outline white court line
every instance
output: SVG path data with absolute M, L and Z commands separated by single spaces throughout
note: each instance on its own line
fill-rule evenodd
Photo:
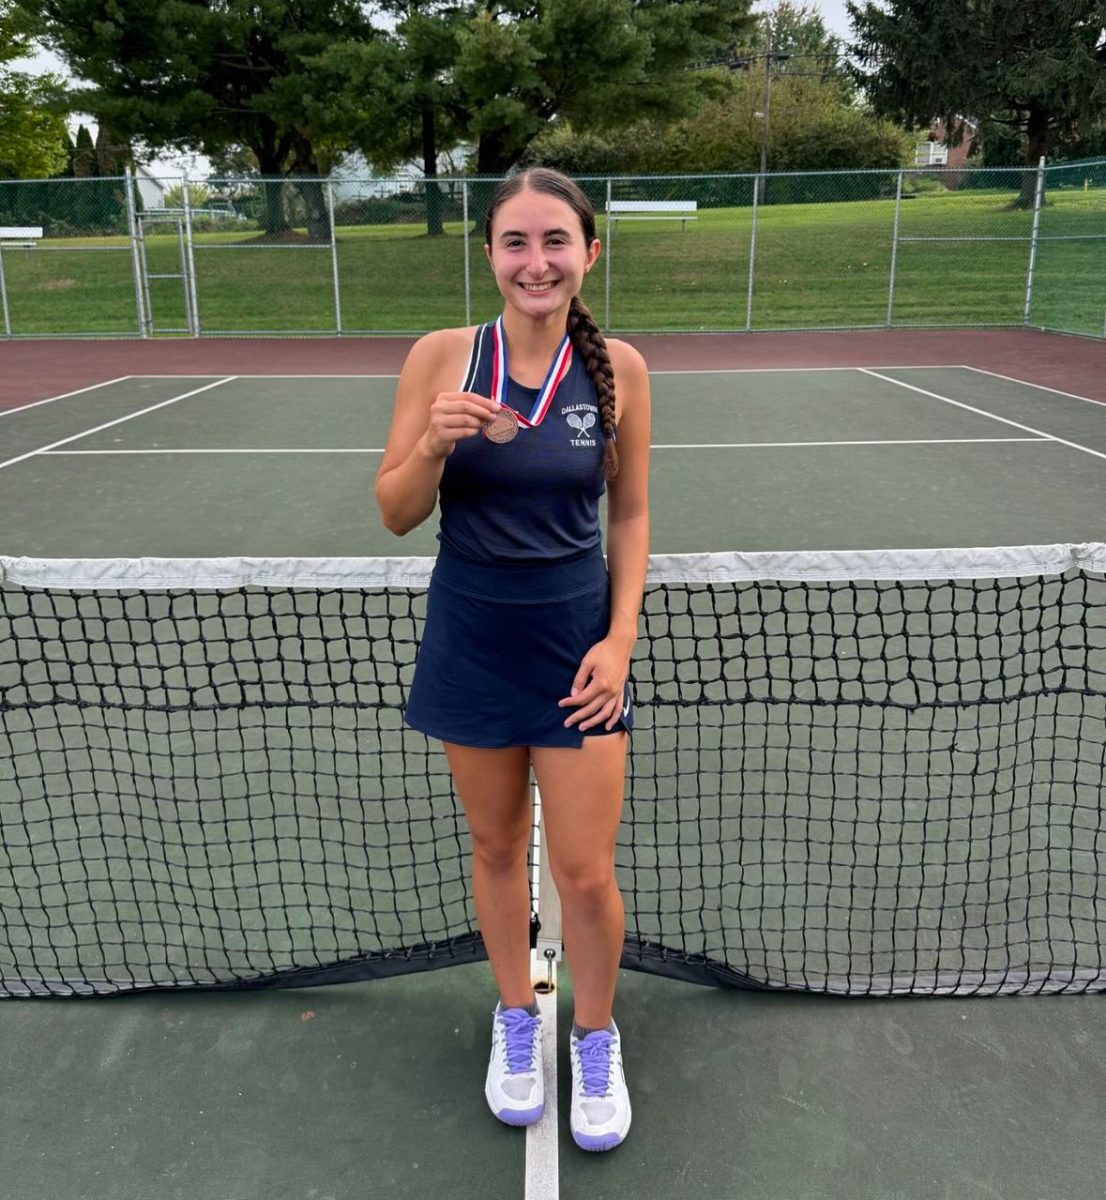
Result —
M 0 417 L 9 415 L 13 413 L 22 412 L 47 403 L 77 395 L 125 381 L 135 377 L 129 376 L 122 376 L 95 384 L 66 393 L 49 397 L 12 408 L 0 410 Z
M 1106 453 L 1089 448 L 1078 443 L 1051 435 L 1046 432 L 947 397 L 888 376 L 881 375 L 873 370 L 862 368 L 865 373 L 893 384 L 916 392 L 1027 432 L 1106 460 Z
M 158 448 L 104 449 L 70 450 L 50 450 L 39 452 L 44 456 L 147 455 L 190 455 L 213 454 L 217 455 L 254 454 L 380 454 L 385 452 L 383 448 L 346 448 L 333 449 L 323 448 Z
M 542 1117 L 526 1131 L 525 1185 L 524 1200 L 559 1200 L 559 1136 L 557 1070 L 557 963 L 540 961 L 536 948 L 531 954 L 531 976 L 534 981 L 545 976 L 553 985 L 552 992 L 534 990 L 542 1020 L 541 1027 L 545 1106 Z M 550 879 L 543 840 L 542 805 L 540 792 L 535 782 L 532 787 L 531 892 L 540 921 L 543 915 L 543 895 L 546 877 Z M 560 938 L 559 908 L 554 895 L 552 909 L 543 923 L 554 927 L 548 932 Z
M 648 375 L 734 374 L 755 373 L 821 373 L 855 371 L 861 371 L 866 369 L 860 366 L 841 366 L 788 367 L 734 368 L 706 369 L 666 370 L 649 369 Z M 905 370 L 924 369 L 935 364 L 915 364 L 911 365 L 881 366 L 880 370 Z
M 650 375 L 764 373 L 828 372 L 857 371 L 865 369 L 859 366 L 826 366 L 822 367 L 779 367 L 667 370 L 649 370 Z M 398 373 L 386 374 L 352 374 L 330 373 L 298 374 L 273 374 L 238 374 L 235 379 L 398 379 Z M 906 365 L 880 366 L 880 370 L 902 370 L 931 369 L 944 364 L 911 364 Z M 183 378 L 211 378 L 211 374 L 201 375 L 165 375 L 153 374 L 129 377 L 146 379 Z
M 0 470 L 36 456 L 44 454 L 68 443 L 101 431 L 164 407 L 226 383 L 231 382 L 234 376 L 216 380 L 212 383 L 123 416 L 90 429 L 81 432 L 0 463 Z
M 397 379 L 399 373 L 385 374 L 344 374 L 328 373 L 298 374 L 270 373 L 266 374 L 239 374 L 231 377 L 237 379 L 270 379 L 274 380 L 289 379 Z M 211 372 L 203 374 L 155 374 L 126 377 L 142 379 L 176 379 L 215 378 Z
M 683 444 L 653 444 L 649 449 L 725 449 L 822 447 L 845 446 L 880 446 L 1026 442 L 1055 441 L 1050 436 L 1037 437 L 927 439 L 826 441 L 727 443 Z
M 842 446 L 874 446 L 952 444 L 1050 442 L 1058 440 L 1047 436 L 1035 437 L 876 440 L 724 443 L 676 444 L 652 444 L 650 450 L 680 449 L 711 449 L 788 448 Z M 46 450 L 39 453 L 45 456 L 191 455 L 212 454 L 217 455 L 254 454 L 383 454 L 385 448 L 244 448 L 148 448 L 133 449 Z
M 1046 391 L 1063 396 L 1076 399 L 1102 407 L 1106 405 L 1106 401 L 1098 400 L 1018 378 L 1012 377 L 978 367 L 968 366 L 966 369 L 991 376 L 1014 383 Z
M 544 1075 L 545 1109 L 539 1121 L 527 1128 L 526 1141 L 525 1200 L 556 1200 L 559 1195 L 559 1139 L 557 1061 L 557 968 L 554 962 L 550 968 L 554 990 L 548 994 L 536 993 L 542 1020 L 542 1060 Z

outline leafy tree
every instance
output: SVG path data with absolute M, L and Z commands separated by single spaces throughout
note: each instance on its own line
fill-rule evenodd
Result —
M 914 127 L 942 118 L 953 145 L 964 137 L 959 113 L 979 119 L 986 135 L 988 128 L 1006 127 L 1024 138 L 1026 165 L 1034 166 L 1058 144 L 1077 135 L 1080 126 L 1097 123 L 1106 107 L 1106 2 L 1102 0 L 883 0 L 847 3 L 857 40 L 853 50 L 861 65 L 857 78 L 879 112 Z M 1018 205 L 1032 205 L 1035 180 L 1027 173 Z
M 500 175 L 519 162 L 530 143 L 556 119 L 569 120 L 578 131 L 624 127 L 646 116 L 668 119 L 691 112 L 703 100 L 704 80 L 686 66 L 731 43 L 747 29 L 749 0 L 526 0 L 468 0 L 458 5 L 442 0 L 385 0 L 385 7 L 399 18 L 392 44 L 392 83 L 380 80 L 381 58 L 366 46 L 333 46 L 322 59 L 339 81 L 344 71 L 349 130 L 367 157 L 378 163 L 421 155 L 428 178 L 435 174 L 436 156 L 445 146 L 473 145 L 471 166 L 481 175 Z M 355 127 L 370 81 L 389 92 L 388 107 L 400 115 L 391 146 L 381 145 L 379 124 L 368 120 Z
M 64 140 L 66 133 L 64 119 L 56 109 L 61 82 L 53 76 L 34 77 L 12 69 L 10 65 L 30 53 L 32 37 L 35 31 L 33 19 L 13 7 L 11 0 L 0 0 L 0 176 L 27 178 L 51 176 L 66 166 Z
M 572 173 L 709 173 L 756 172 L 759 168 L 763 83 L 756 74 L 736 74 L 726 77 L 721 95 L 705 104 L 694 116 L 664 126 L 652 121 L 639 122 L 616 136 L 581 134 L 560 122 L 534 142 L 525 159 Z M 903 130 L 851 103 L 841 85 L 798 76 L 781 78 L 773 84 L 772 119 L 769 131 L 768 161 L 775 171 L 803 171 L 831 169 L 897 168 L 909 158 L 911 141 Z
M 776 57 L 772 68 L 775 75 L 800 75 L 824 80 L 848 78 L 842 63 L 844 47 L 841 39 L 830 33 L 817 6 L 790 0 L 777 0 L 773 7 L 759 14 L 750 39 L 739 49 L 739 57 L 756 58 L 770 52 Z
M 41 0 L 18 0 L 26 10 L 40 9 L 48 42 L 64 57 L 74 74 L 89 83 L 72 91 L 73 107 L 91 113 L 128 137 L 138 137 L 153 148 L 197 149 L 213 157 L 242 146 L 249 147 L 263 176 L 315 176 L 325 173 L 343 147 L 331 136 L 330 97 L 318 77 L 312 61 L 336 41 L 374 39 L 373 29 L 358 0 L 227 0 L 164 4 L 157 0 Z M 306 180 L 299 186 L 307 206 L 309 232 L 327 237 L 329 228 L 320 185 Z M 274 234 L 286 228 L 281 185 L 266 188 L 265 229 Z

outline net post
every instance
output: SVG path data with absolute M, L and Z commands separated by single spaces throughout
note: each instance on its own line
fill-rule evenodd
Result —
M 1029 261 L 1027 271 L 1026 290 L 1023 311 L 1023 325 L 1028 325 L 1030 320 L 1032 293 L 1039 238 L 1039 228 L 1044 186 L 1045 166 L 1045 156 L 1042 155 L 1038 163 Z
M 0 307 L 2 311 L 4 330 L 4 334 L 8 337 L 12 336 L 5 274 L 3 260 L 3 251 L 0 247 Z
M 343 332 L 340 295 L 340 286 L 334 203 L 332 182 L 328 176 L 326 183 L 326 198 L 330 232 L 330 240 L 332 263 L 332 271 L 334 298 L 334 306 L 336 331 L 339 335 Z
M 200 318 L 198 306 L 198 297 L 195 284 L 195 268 L 189 184 L 187 172 L 182 172 L 182 199 L 184 218 L 184 278 L 183 282 L 186 294 L 186 306 L 190 313 L 190 324 L 192 336 L 200 337 Z
M 136 213 L 137 250 L 139 261 L 140 280 L 144 299 L 144 310 L 148 334 L 152 336 L 154 329 L 154 321 L 149 282 L 149 267 L 146 250 L 145 235 L 145 225 L 140 216 Z
M 611 220 L 612 180 L 608 177 L 606 184 L 605 222 L 604 231 L 605 267 L 604 333 L 609 334 L 611 329 L 610 308 L 611 278 L 611 256 L 612 252 L 611 235 Z
M 539 922 L 539 927 L 532 959 L 532 972 L 535 984 L 542 984 L 542 991 L 551 992 L 555 986 L 555 964 L 563 958 L 561 905 L 553 879 L 546 843 L 540 792 L 535 782 L 533 789 L 533 828 L 532 839 L 534 900 Z
M 466 325 L 472 325 L 471 277 L 469 225 L 469 196 L 468 183 L 467 179 L 462 181 L 462 207 L 464 271 L 464 286 L 465 320 Z
M 896 195 L 893 224 L 892 252 L 891 256 L 888 300 L 886 322 L 888 329 L 892 326 L 897 273 L 897 252 L 898 248 L 904 173 L 901 167 L 897 174 Z
M 748 280 L 747 287 L 746 333 L 752 331 L 754 283 L 757 237 L 757 232 L 759 197 L 759 188 L 758 183 L 754 182 L 753 190 L 752 213 L 750 236 Z
M 145 338 L 149 336 L 148 324 L 145 311 L 142 280 L 143 276 L 138 238 L 138 223 L 135 181 L 130 163 L 124 166 L 125 192 L 129 237 L 131 245 L 132 271 L 135 293 L 136 314 L 139 336 Z

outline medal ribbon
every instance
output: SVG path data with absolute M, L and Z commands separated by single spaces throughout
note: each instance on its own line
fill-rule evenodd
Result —
M 547 375 L 528 417 L 516 412 L 519 423 L 527 429 L 539 425 L 546 415 L 556 392 L 571 366 L 572 350 L 570 339 L 566 333 L 555 353 Z M 493 353 L 492 398 L 502 406 L 506 406 L 508 373 L 506 340 L 502 314 L 493 325 Z

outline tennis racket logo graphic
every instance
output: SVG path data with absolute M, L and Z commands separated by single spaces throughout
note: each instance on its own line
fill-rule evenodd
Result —
M 595 424 L 596 416 L 595 412 L 585 412 L 582 417 L 579 414 L 573 413 L 568 414 L 567 421 L 570 427 L 575 430 L 580 438 L 583 438 Z

